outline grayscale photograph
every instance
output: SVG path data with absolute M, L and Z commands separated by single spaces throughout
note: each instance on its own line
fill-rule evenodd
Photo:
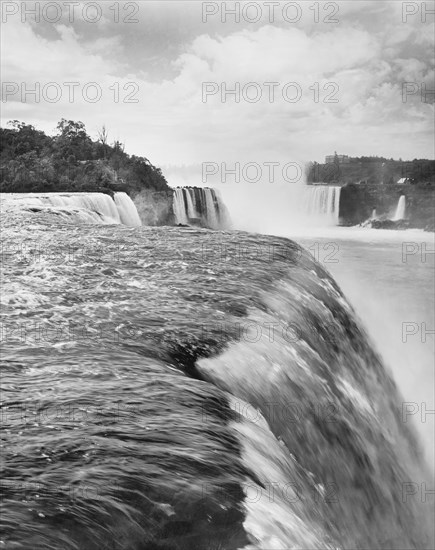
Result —
M 198 0 L 1 0 L 0 244 L 1 444 L 0 550 L 433 550 L 435 546 L 435 436 L 435 2 L 391 0 L 206 1 Z

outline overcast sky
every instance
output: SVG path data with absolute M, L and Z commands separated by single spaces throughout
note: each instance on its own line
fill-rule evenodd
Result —
M 375 155 L 406 159 L 433 158 L 433 55 L 434 15 L 422 12 L 425 3 L 362 1 L 317 4 L 313 1 L 292 3 L 283 12 L 284 3 L 251 2 L 251 8 L 240 10 L 240 22 L 236 22 L 234 15 L 222 13 L 221 2 L 131 2 L 125 5 L 111 1 L 99 2 L 100 14 L 90 1 L 69 7 L 63 2 L 39 3 L 40 21 L 31 13 L 23 13 L 19 2 L 3 2 L 2 125 L 12 119 L 22 120 L 51 133 L 61 117 L 83 121 L 92 137 L 103 124 L 107 125 L 110 140 L 118 139 L 125 142 L 127 152 L 145 156 L 159 166 L 194 165 L 209 162 L 321 161 L 326 154 Z M 239 103 L 231 93 L 222 99 L 223 89 L 233 90 L 240 83 Z M 21 94 L 38 83 L 40 87 L 39 97 Z M 83 92 L 92 101 L 101 92 L 101 98 L 94 102 L 83 100 Z M 422 97 L 421 84 L 426 84 L 427 95 Z M 404 103 L 403 85 L 409 82 Z M 35 2 L 28 2 L 28 9 L 35 8 Z M 433 2 L 426 2 L 426 9 L 433 8 Z M 204 82 L 209 93 L 204 97 Z

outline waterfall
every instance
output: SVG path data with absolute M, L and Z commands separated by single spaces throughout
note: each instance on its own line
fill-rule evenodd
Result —
M 175 219 L 176 223 L 186 225 L 188 221 L 187 217 L 186 210 L 185 202 L 182 188 L 176 188 L 174 194 L 173 203 L 173 207 Z
M 233 185 L 227 184 L 219 188 L 225 204 L 228 208 L 233 228 L 252 232 L 286 236 L 300 233 L 305 234 L 315 228 L 319 228 L 338 225 L 341 190 L 341 186 L 292 184 L 281 182 L 268 183 L 264 182 L 252 183 L 241 182 Z
M 117 192 L 114 196 L 114 201 L 116 206 L 119 213 L 121 223 L 125 225 L 134 227 L 142 225 L 138 212 L 134 203 L 130 197 L 126 193 L 122 192 Z
M 228 227 L 229 223 L 229 217 L 227 213 L 226 208 L 216 190 L 211 188 L 185 187 L 181 188 L 179 187 L 174 189 L 173 208 L 176 224 L 193 224 L 215 229 L 222 229 Z
M 187 214 L 188 218 L 197 218 L 198 216 L 194 206 L 193 203 L 192 197 L 188 189 L 184 188 L 183 189 L 183 193 L 185 201 L 186 204 L 187 202 Z
M 218 229 L 219 227 L 218 211 L 215 202 L 215 198 L 216 196 L 213 189 L 208 188 L 204 189 L 205 196 L 206 206 L 208 226 L 214 229 Z
M 307 188 L 306 203 L 306 207 L 305 205 L 307 215 L 315 218 L 319 218 L 329 225 L 338 225 L 339 221 L 339 205 L 341 188 L 338 186 L 314 185 Z
M 134 203 L 126 193 L 115 193 L 113 200 L 109 195 L 101 193 L 64 193 L 37 193 L 15 194 L 2 194 L 2 203 L 9 207 L 22 209 L 35 208 L 45 212 L 50 212 L 67 215 L 69 220 L 73 214 L 80 223 L 121 224 L 132 226 L 142 225 Z
M 395 221 L 401 220 L 405 218 L 406 206 L 406 199 L 405 195 L 401 195 L 399 199 L 397 207 L 394 215 L 392 219 Z
M 39 196 L 43 206 L 49 206 L 62 207 L 68 209 L 77 209 L 94 212 L 101 216 L 102 223 L 121 223 L 119 213 L 115 203 L 108 195 L 100 193 L 47 193 Z
M 280 233 L 283 227 L 321 227 L 338 225 L 341 187 L 325 185 L 296 186 L 282 185 L 261 185 L 245 187 L 241 185 L 230 189 L 222 189 L 226 202 L 231 209 L 231 217 L 240 229 L 263 232 Z M 176 224 L 185 224 L 198 225 L 214 229 L 224 229 L 230 226 L 230 219 L 227 209 L 218 192 L 214 188 L 186 187 L 178 187 L 174 189 L 173 208 Z M 246 219 L 250 222 L 244 225 Z
M 334 202 L 334 218 L 337 226 L 339 224 L 340 210 L 340 204 L 341 186 L 340 188 L 339 186 L 334 188 L 335 201 Z

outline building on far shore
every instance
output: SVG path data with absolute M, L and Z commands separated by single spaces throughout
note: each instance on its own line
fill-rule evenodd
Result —
M 333 163 L 338 161 L 339 164 L 346 164 L 350 163 L 350 159 L 348 155 L 337 155 L 337 153 L 333 154 L 335 155 L 329 155 L 325 157 L 325 164 L 333 164 Z
M 397 182 L 397 184 L 407 184 L 411 183 L 411 182 L 410 178 L 402 177 L 404 178 L 400 178 Z

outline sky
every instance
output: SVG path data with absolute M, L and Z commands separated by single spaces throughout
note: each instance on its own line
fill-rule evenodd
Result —
M 28 2 L 24 9 L 21 2 L 2 1 L 2 127 L 15 118 L 52 134 L 61 118 L 83 121 L 93 139 L 104 124 L 109 131 L 109 141 L 122 140 L 128 153 L 144 156 L 168 174 L 168 179 L 188 178 L 206 163 L 228 168 L 254 163 L 322 161 L 328 154 L 374 155 L 411 160 L 415 158 L 433 158 L 434 60 L 434 2 L 416 2 L 357 0 L 346 2 L 241 2 L 161 1 L 117 2 L 113 0 L 96 2 Z

